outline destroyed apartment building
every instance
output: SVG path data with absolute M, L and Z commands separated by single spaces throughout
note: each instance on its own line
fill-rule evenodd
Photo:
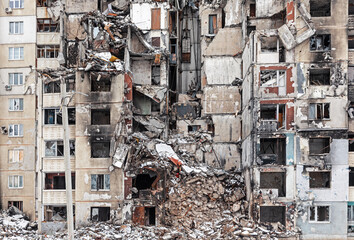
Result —
M 69 156 L 75 229 L 105 222 L 114 227 L 121 226 L 126 237 L 158 238 L 168 231 L 171 238 L 190 239 L 236 239 L 240 237 L 306 239 L 349 239 L 354 236 L 354 0 L 186 0 L 112 0 L 108 1 L 42 0 L 26 2 L 22 0 L 2 0 L 0 15 L 1 32 L 0 39 L 0 98 L 3 103 L 0 120 L 0 205 L 2 209 L 19 209 L 32 221 L 37 221 L 39 234 L 60 234 L 67 228 L 67 191 L 65 157 Z M 76 232 L 76 238 L 84 237 L 83 232 Z M 96 231 L 92 236 L 103 237 Z M 12 226 L 7 218 L 5 226 Z M 132 225 L 132 230 L 123 230 Z

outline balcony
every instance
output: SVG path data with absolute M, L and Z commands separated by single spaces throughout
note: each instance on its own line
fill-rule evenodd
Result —
M 43 161 L 43 171 L 48 172 L 61 172 L 65 171 L 65 164 L 63 156 L 62 158 L 44 158 Z M 75 158 L 71 158 L 70 162 L 71 164 L 71 169 L 75 169 Z
M 258 132 L 273 132 L 277 131 L 279 123 L 277 120 L 261 120 L 261 122 L 258 130 L 260 131 Z
M 56 32 L 51 32 L 45 33 L 37 32 L 37 44 L 42 45 L 59 45 L 60 43 L 60 33 Z
M 66 200 L 66 190 L 62 190 L 62 189 L 60 190 L 43 190 L 43 204 L 61 205 L 65 205 L 67 201 Z M 72 191 L 73 201 L 75 198 L 75 191 L 74 190 Z

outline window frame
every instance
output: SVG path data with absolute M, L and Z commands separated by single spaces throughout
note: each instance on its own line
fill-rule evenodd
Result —
M 57 115 L 61 114 L 60 109 L 58 108 L 44 108 L 43 111 L 44 111 L 43 116 L 44 119 L 43 120 L 44 125 L 60 125 L 64 124 L 62 122 L 63 120 L 61 115 L 59 119 L 59 116 Z M 54 111 L 54 117 L 53 122 L 55 123 L 46 123 L 47 121 L 46 117 L 47 113 L 47 111 Z M 58 123 L 58 120 L 61 118 L 61 123 Z
M 276 70 L 261 70 L 260 73 L 260 77 L 263 71 L 264 72 L 276 72 L 276 80 L 275 85 L 263 85 L 266 83 L 262 83 L 261 76 L 260 79 L 260 86 L 261 88 L 278 87 L 285 87 L 286 85 L 287 74 L 287 70 L 285 69 L 280 69 Z M 281 83 L 280 78 L 280 72 L 284 72 L 284 79 L 283 83 Z
M 24 179 L 22 175 L 12 175 L 8 176 L 8 188 L 11 189 L 22 189 L 24 187 L 24 183 L 23 179 Z M 17 188 L 15 185 L 14 187 L 15 183 L 15 178 L 17 178 L 17 186 L 18 184 Z M 13 186 L 11 186 L 10 185 L 11 182 L 11 185 L 13 185 Z M 22 185 L 20 184 L 21 182 L 22 184 Z
M 326 204 L 324 205 L 318 205 L 310 206 L 308 210 L 308 217 L 309 215 L 308 219 L 309 223 L 330 223 L 331 221 L 331 210 L 330 205 L 326 205 Z M 318 221 L 318 207 L 328 207 L 328 221 Z M 315 220 L 311 220 L 311 208 L 315 208 Z
M 311 121 L 327 121 L 331 120 L 330 107 L 331 104 L 329 103 L 311 103 L 309 104 L 308 115 L 308 120 Z M 325 118 L 325 106 L 328 105 L 328 118 Z M 321 110 L 320 108 L 321 114 L 321 116 L 320 117 L 316 116 L 318 115 L 318 110 L 317 108 L 320 104 L 321 106 Z M 314 114 L 312 118 L 311 110 L 313 108 L 314 108 Z M 314 107 L 312 107 L 313 105 Z
M 44 83 L 43 84 L 43 94 L 50 94 L 57 93 L 61 93 L 60 82 L 61 81 L 50 81 L 52 82 Z M 54 86 L 51 86 L 52 85 Z M 50 90 L 52 91 L 49 91 Z
M 13 9 L 24 9 L 24 0 L 9 0 L 9 7 Z M 19 3 L 17 7 L 16 8 L 16 3 Z
M 19 73 L 13 72 L 15 73 L 8 73 L 8 81 L 9 85 L 14 86 L 18 86 L 23 85 L 23 73 Z M 17 84 L 15 84 L 15 80 L 17 77 Z
M 91 191 L 110 191 L 110 174 L 91 174 L 91 185 L 90 187 Z M 103 182 L 103 188 L 98 188 L 100 187 L 98 183 L 100 183 L 97 181 L 101 181 L 102 184 Z M 96 188 L 93 188 L 94 185 L 93 184 L 94 182 L 92 181 L 95 181 Z M 100 180 L 97 179 L 100 177 L 104 178 Z M 106 188 L 107 186 L 108 184 L 108 188 Z M 106 182 L 107 181 L 109 182 Z
M 22 21 L 10 21 L 9 24 L 9 35 L 23 35 L 24 33 L 24 22 Z M 18 30 L 16 33 L 15 29 L 16 31 L 16 26 L 18 23 L 17 30 Z
M 55 21 L 54 21 L 50 18 L 37 18 L 37 33 L 52 33 L 59 32 L 59 23 Z M 44 29 L 48 28 L 48 30 L 47 31 Z M 52 28 L 54 27 L 55 29 Z M 52 31 L 53 30 L 55 31 Z
M 8 59 L 9 60 L 14 61 L 19 60 L 17 61 L 24 60 L 24 47 L 9 47 L 8 50 L 9 48 L 8 54 L 9 52 Z M 16 55 L 15 54 L 16 51 L 20 51 L 18 53 L 18 58 L 15 58 Z
M 44 157 L 49 158 L 59 158 L 64 157 L 65 153 L 64 142 L 64 140 L 45 140 L 44 143 Z M 69 142 L 70 153 L 70 157 L 74 157 L 75 155 L 76 144 L 75 140 L 70 139 Z M 46 152 L 47 147 L 46 144 L 50 142 L 54 143 L 53 147 L 54 146 L 55 147 L 54 152 L 55 150 L 55 155 L 47 155 L 47 150 Z M 58 149 L 58 143 L 62 142 L 62 155 L 57 154 L 60 152 Z M 72 145 L 75 148 L 71 148 Z M 59 146 L 61 146 L 60 144 Z
M 23 162 L 24 156 L 24 151 L 23 149 L 15 148 L 13 149 L 9 149 L 8 152 L 8 163 L 19 163 Z M 10 159 L 11 154 L 12 156 Z M 21 153 L 22 151 L 22 155 Z M 12 158 L 12 162 L 11 160 Z
M 308 147 L 309 151 L 309 156 L 327 155 L 330 153 L 331 149 L 330 147 L 331 143 L 331 138 L 329 137 L 312 137 L 310 138 L 309 139 L 309 143 L 308 141 L 309 147 L 308 145 L 309 149 Z M 312 139 L 328 139 L 328 152 L 326 149 L 326 152 L 322 153 L 314 153 L 311 151 L 311 147 L 310 140 Z
M 326 52 L 331 51 L 332 47 L 331 49 L 332 44 L 331 42 L 332 38 L 331 40 L 331 34 L 317 34 L 313 36 L 312 36 L 309 41 L 309 48 L 310 52 Z M 328 50 L 324 49 L 324 47 L 321 48 L 323 49 L 319 49 L 317 45 L 317 40 L 318 37 L 321 37 L 322 39 L 322 45 L 324 46 L 323 42 L 326 40 L 324 38 L 327 36 L 329 36 L 329 45 Z M 311 45 L 311 39 L 314 38 L 316 39 L 315 41 L 316 43 L 316 49 L 313 49 Z
M 9 124 L 8 137 L 23 137 L 23 124 Z M 17 126 L 17 130 L 18 134 L 16 135 L 14 135 L 15 131 L 15 127 Z M 13 130 L 11 135 L 11 133 L 10 129 L 12 128 Z
M 218 26 L 217 22 L 218 18 L 217 19 L 217 14 L 209 14 L 208 17 L 208 34 L 211 35 L 216 35 L 218 31 Z
M 46 59 L 55 59 L 58 57 L 60 50 L 60 46 L 58 45 L 53 45 L 47 44 L 49 45 L 37 45 L 37 58 Z M 53 52 L 53 57 L 52 55 Z
M 13 112 L 17 112 L 24 111 L 24 99 L 22 98 L 9 98 L 9 102 L 8 111 Z M 19 106 L 18 109 L 15 109 L 15 102 L 18 101 L 18 105 L 16 106 Z M 21 108 L 22 106 L 22 110 Z
M 331 189 L 332 185 L 331 183 L 332 177 L 332 172 L 330 171 L 309 171 L 309 185 L 309 189 L 323 189 L 327 190 Z M 329 175 L 329 187 L 314 187 L 312 186 L 311 188 L 311 180 L 312 178 L 310 176 L 311 174 L 310 173 L 328 173 Z

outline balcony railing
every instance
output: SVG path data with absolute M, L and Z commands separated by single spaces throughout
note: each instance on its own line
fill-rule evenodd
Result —
M 59 190 L 43 190 L 43 203 L 46 204 L 66 204 L 66 191 L 65 189 L 61 189 Z M 74 189 L 72 193 L 73 199 L 75 199 L 75 193 Z
M 277 131 L 279 124 L 280 123 L 276 120 L 261 120 L 261 123 L 259 129 L 260 132 L 272 132 Z

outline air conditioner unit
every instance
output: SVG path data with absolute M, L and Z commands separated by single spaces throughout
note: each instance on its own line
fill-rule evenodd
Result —
M 9 8 L 5 8 L 5 11 L 7 14 L 12 13 L 12 8 L 8 7 Z
M 12 90 L 12 86 L 10 85 L 5 85 L 5 90 L 7 91 L 11 91 Z

